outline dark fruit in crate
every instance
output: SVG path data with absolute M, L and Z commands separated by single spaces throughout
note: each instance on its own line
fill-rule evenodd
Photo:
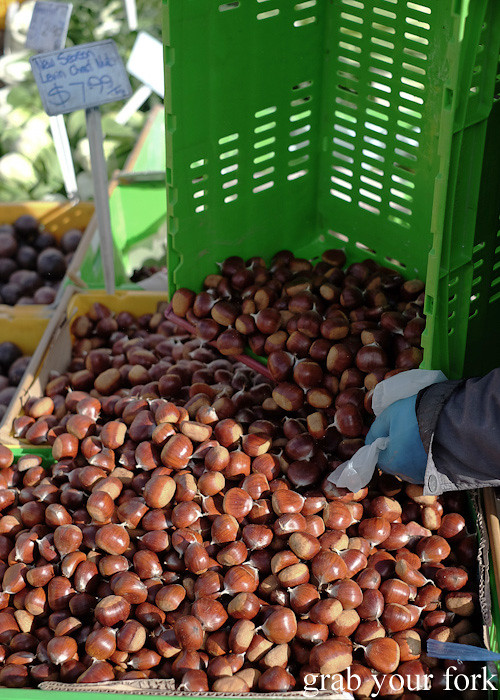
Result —
M 56 290 L 50 287 L 44 286 L 37 289 L 34 294 L 33 298 L 33 302 L 36 304 L 48 305 L 53 303 L 56 297 Z
M 45 249 L 39 254 L 37 262 L 37 272 L 45 279 L 55 281 L 62 279 L 66 271 L 66 262 L 63 254 L 58 249 L 51 247 Z
M 20 348 L 15 344 L 9 341 L 4 342 L 0 343 L 0 366 L 2 370 L 7 370 L 16 360 L 22 356 L 22 352 Z
M 24 245 L 21 245 L 17 251 L 16 260 L 20 268 L 32 270 L 35 270 L 36 268 L 38 253 L 32 246 Z
M 39 222 L 31 215 L 26 214 L 20 216 L 14 223 L 14 229 L 19 241 L 26 243 L 33 242 L 39 231 Z
M 20 286 L 9 282 L 9 283 L 0 288 L 0 292 L 1 298 L 3 302 L 8 305 L 15 305 L 22 296 L 22 291 Z
M 51 247 L 57 246 L 57 243 L 53 235 L 43 230 L 35 239 L 33 245 L 36 249 L 36 250 L 40 251 L 46 248 Z
M 18 246 L 15 237 L 8 233 L 0 233 L 0 258 L 14 258 L 18 250 Z
M 12 386 L 17 387 L 21 380 L 28 365 L 31 358 L 29 356 L 25 356 L 17 359 L 11 366 L 8 373 L 9 382 L 10 382 Z
M 18 285 L 21 289 L 22 294 L 26 295 L 34 293 L 42 284 L 42 280 L 38 273 L 33 270 L 20 270 L 11 275 L 11 281 Z
M 82 236 L 82 232 L 77 229 L 70 229 L 63 235 L 60 241 L 60 245 L 62 249 L 65 253 L 69 253 L 74 252 L 77 248 L 81 240 Z
M 6 283 L 9 279 L 13 272 L 17 271 L 17 265 L 15 261 L 10 258 L 0 258 L 0 282 Z
M 10 386 L 0 391 L 0 405 L 7 407 L 15 394 L 16 388 L 15 386 Z

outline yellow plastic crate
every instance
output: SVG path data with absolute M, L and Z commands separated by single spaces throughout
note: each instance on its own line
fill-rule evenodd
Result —
M 33 356 L 26 370 L 24 377 L 28 374 L 30 366 L 40 360 L 41 354 L 38 349 L 49 322 L 50 310 L 45 306 L 33 307 L 10 307 L 0 306 L 0 343 L 8 341 L 15 343 L 22 350 L 23 354 Z M 15 400 L 15 395 L 5 414 L 7 416 Z M 24 378 L 18 388 L 24 384 Z
M 49 319 L 49 312 L 46 306 L 30 307 L 24 306 L 12 307 L 0 305 L 0 343 L 8 341 L 12 342 L 19 346 L 24 355 L 33 355 L 37 348 L 47 327 Z
M 37 219 L 47 232 L 53 235 L 58 242 L 69 229 L 76 228 L 82 230 L 83 236 L 63 279 L 61 285 L 67 284 L 67 280 L 72 279 L 75 275 L 87 250 L 96 227 L 96 220 L 94 214 L 95 208 L 93 203 L 84 202 L 72 203 L 35 202 L 5 203 L 0 203 L 0 224 L 13 224 L 18 217 L 29 214 Z M 38 309 L 42 305 L 17 305 L 16 310 L 24 308 L 36 315 Z M 0 304 L 0 313 L 8 314 L 8 310 L 15 307 Z
M 0 0 L 0 30 L 6 29 L 5 28 L 6 15 L 8 6 L 14 2 L 14 0 Z

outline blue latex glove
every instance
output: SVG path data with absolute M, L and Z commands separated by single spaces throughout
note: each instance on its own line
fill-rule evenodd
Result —
M 389 437 L 389 444 L 387 448 L 379 453 L 378 466 L 382 471 L 394 474 L 411 483 L 423 483 L 426 469 L 427 455 L 420 437 L 415 408 L 417 395 L 394 402 L 377 417 L 371 427 L 366 437 L 365 444 L 371 444 L 376 438 Z

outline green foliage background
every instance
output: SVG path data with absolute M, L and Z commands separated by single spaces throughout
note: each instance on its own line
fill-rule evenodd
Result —
M 0 72 L 0 132 L 0 202 L 64 198 L 64 190 L 58 162 L 50 133 L 48 119 L 43 109 L 28 63 L 29 54 L 25 51 L 0 59 L 5 65 Z M 128 30 L 123 0 L 77 0 L 74 5 L 67 38 L 67 46 L 110 38 L 114 39 L 126 63 L 137 34 Z M 101 109 L 109 176 L 122 167 L 144 124 L 149 109 L 161 100 L 154 94 L 126 125 L 116 124 L 115 117 L 123 103 L 104 105 Z M 80 111 L 66 116 L 66 124 L 73 153 L 80 193 L 83 199 L 92 197 L 92 185 L 84 112 Z M 157 0 L 136 0 L 139 27 L 161 40 L 161 3 Z M 131 82 L 134 89 L 140 85 L 132 76 Z

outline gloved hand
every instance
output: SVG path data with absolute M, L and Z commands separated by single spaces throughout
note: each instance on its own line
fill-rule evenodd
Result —
M 382 471 L 394 474 L 411 483 L 423 483 L 427 460 L 427 455 L 420 437 L 415 408 L 417 394 L 407 398 L 396 401 L 390 405 L 376 418 L 367 435 L 365 441 L 367 445 L 371 444 L 376 438 L 389 437 L 389 444 L 387 448 L 379 453 L 378 466 Z

